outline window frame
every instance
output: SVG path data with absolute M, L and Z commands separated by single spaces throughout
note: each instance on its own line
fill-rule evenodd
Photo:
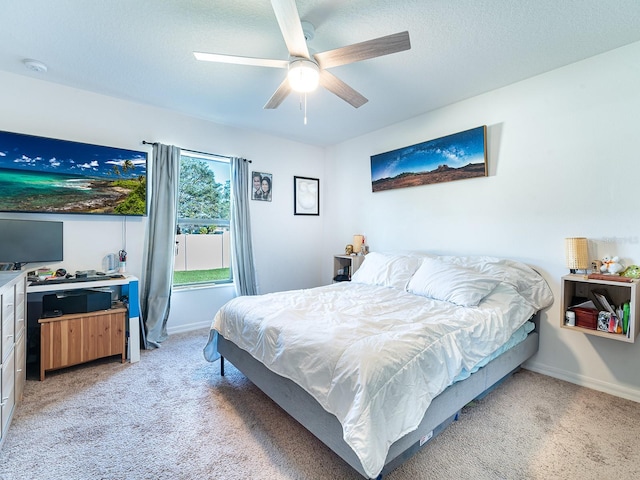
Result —
M 229 240 L 229 260 L 228 267 L 221 267 L 229 269 L 229 277 L 224 279 L 174 284 L 174 277 L 176 262 L 175 257 L 172 269 L 172 289 L 177 290 L 195 289 L 223 285 L 232 285 L 234 281 L 230 258 L 231 252 L 230 253 L 231 244 Z M 228 181 L 226 175 L 222 182 L 217 178 L 215 179 L 216 183 L 224 187 L 226 182 L 229 181 L 229 205 L 231 201 L 231 191 L 230 184 L 231 166 L 229 158 L 220 156 L 206 154 L 199 152 L 193 152 L 186 150 L 181 150 L 180 157 L 182 163 L 185 159 L 202 160 L 206 162 L 214 162 L 223 163 L 227 165 L 229 172 Z M 206 226 L 215 225 L 223 228 L 223 232 L 228 232 L 230 237 L 230 219 L 192 218 L 178 216 L 176 220 L 176 236 L 181 231 L 181 227 L 188 225 L 201 226 Z M 208 233 L 205 235 L 215 235 L 215 233 Z M 180 179 L 179 181 L 179 197 L 180 195 Z M 224 250 L 221 254 L 224 260 Z M 176 239 L 176 248 L 178 243 Z M 218 171 L 213 170 L 216 174 Z M 187 248 L 185 243 L 185 249 Z M 175 255 L 177 255 L 176 249 Z

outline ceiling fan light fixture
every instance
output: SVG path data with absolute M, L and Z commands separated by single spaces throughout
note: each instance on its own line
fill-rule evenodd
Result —
M 319 81 L 319 66 L 314 62 L 307 59 L 298 59 L 293 61 L 289 64 L 288 79 L 291 89 L 297 92 L 305 93 L 313 91 L 318 87 Z

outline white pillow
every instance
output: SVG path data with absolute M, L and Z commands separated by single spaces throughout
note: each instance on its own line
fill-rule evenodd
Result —
M 388 254 L 377 252 L 370 252 L 365 258 L 362 264 L 352 276 L 351 282 L 356 283 L 384 286 L 402 289 L 405 289 L 411 277 L 420 265 L 422 258 L 414 256 L 392 254 Z
M 553 302 L 553 294 L 545 279 L 531 267 L 516 261 L 486 256 L 444 256 L 439 258 L 442 262 L 472 269 L 479 273 L 498 279 L 503 283 L 511 286 L 528 302 L 538 310 L 550 306 Z
M 465 307 L 477 306 L 500 282 L 499 280 L 482 274 L 474 270 L 456 265 L 445 263 L 434 258 L 425 258 L 420 266 L 411 279 L 407 287 L 407 291 L 414 294 L 448 302 Z

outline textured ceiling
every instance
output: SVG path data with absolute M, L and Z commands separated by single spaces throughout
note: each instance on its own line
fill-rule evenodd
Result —
M 331 69 L 331 72 L 370 100 L 358 110 L 322 88 L 308 96 L 308 124 L 304 126 L 299 95 L 290 95 L 276 111 L 262 108 L 284 78 L 285 70 L 195 61 L 193 50 L 225 54 L 287 60 L 288 54 L 269 0 L 216 1 L 210 0 L 115 0 L 103 1 L 71 0 L 0 0 L 0 70 L 11 72 L 163 108 L 228 125 L 254 130 L 316 145 L 331 145 L 458 101 L 640 40 L 640 0 L 458 0 L 297 0 L 300 17 L 316 26 L 315 38 L 308 43 L 313 51 L 320 52 L 402 31 L 409 30 L 412 46 L 411 50 Z M 25 69 L 22 59 L 33 58 L 47 64 L 49 72 L 42 74 Z

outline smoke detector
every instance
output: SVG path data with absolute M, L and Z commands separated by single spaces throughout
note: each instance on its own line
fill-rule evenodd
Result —
M 48 68 L 45 64 L 36 60 L 30 59 L 26 59 L 22 61 L 26 68 L 32 71 L 40 73 L 44 73 L 47 72 Z

